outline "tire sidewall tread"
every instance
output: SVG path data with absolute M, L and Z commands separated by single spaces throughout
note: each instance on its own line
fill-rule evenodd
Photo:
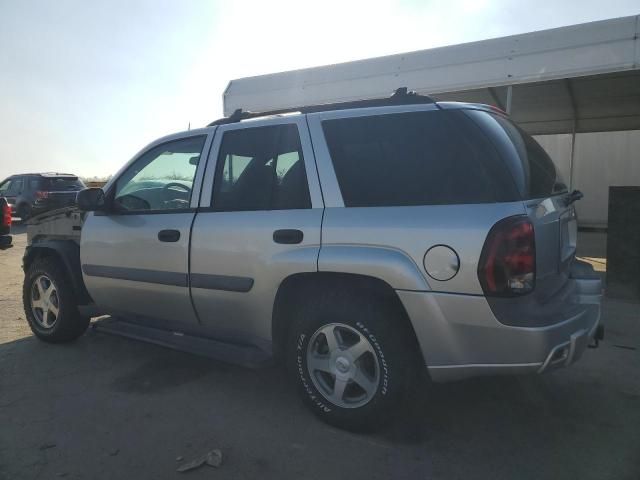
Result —
M 35 259 L 26 270 L 23 288 L 23 303 L 26 317 L 30 327 L 35 336 L 44 341 L 52 343 L 60 343 L 72 341 L 83 334 L 88 327 L 90 319 L 79 314 L 77 302 L 72 284 L 65 269 L 57 259 L 49 257 Z M 58 298 L 60 305 L 59 315 L 54 326 L 50 329 L 44 329 L 37 324 L 32 311 L 30 299 L 33 282 L 39 275 L 45 275 L 51 279 L 56 286 Z
M 405 332 L 401 325 L 399 314 L 385 299 L 356 294 L 350 295 L 345 292 L 329 291 L 315 296 L 312 300 L 299 303 L 293 312 L 293 316 L 288 338 L 286 363 L 290 373 L 293 377 L 303 401 L 316 415 L 329 424 L 354 431 L 373 431 L 384 425 L 394 415 L 394 407 L 403 397 L 410 367 L 410 357 L 405 350 Z M 346 408 L 333 405 L 318 390 L 313 383 L 306 365 L 306 355 L 309 341 L 318 328 L 331 323 L 340 323 L 351 326 L 363 335 L 371 344 L 376 354 L 380 371 L 380 380 L 376 394 L 367 404 L 357 408 Z

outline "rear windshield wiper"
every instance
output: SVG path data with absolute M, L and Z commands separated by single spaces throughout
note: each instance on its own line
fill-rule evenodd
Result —
M 577 190 L 573 190 L 573 192 L 572 192 L 565 197 L 564 202 L 565 200 L 565 205 L 568 206 L 579 200 L 583 198 L 584 194 L 581 191 Z

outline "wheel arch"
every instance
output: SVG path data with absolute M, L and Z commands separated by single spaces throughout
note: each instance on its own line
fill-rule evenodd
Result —
M 78 244 L 70 240 L 46 240 L 27 246 L 23 259 L 23 270 L 26 272 L 30 266 L 36 259 L 43 258 L 55 258 L 62 264 L 72 284 L 79 305 L 84 305 L 92 303 L 92 300 L 83 281 L 80 260 L 80 248 Z
M 382 279 L 367 275 L 338 272 L 312 272 L 293 274 L 285 278 L 280 284 L 275 297 L 272 314 L 272 331 L 273 353 L 276 360 L 281 360 L 284 352 L 285 344 L 292 313 L 297 305 L 304 302 L 304 298 L 320 290 L 346 291 L 353 292 L 353 295 L 361 298 L 367 296 L 388 301 L 399 314 L 408 333 L 415 343 L 415 352 L 420 353 L 418 341 L 409 317 L 398 295 L 391 285 Z

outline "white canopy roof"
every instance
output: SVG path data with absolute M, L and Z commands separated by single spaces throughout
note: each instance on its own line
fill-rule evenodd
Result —
M 511 115 L 532 134 L 577 132 L 640 129 L 640 16 L 632 16 L 452 46 L 331 65 L 232 80 L 224 93 L 224 114 L 229 115 L 239 108 L 248 111 L 265 111 L 300 106 L 388 96 L 399 87 L 405 87 L 438 99 L 488 103 L 506 109 L 507 86 L 512 86 Z

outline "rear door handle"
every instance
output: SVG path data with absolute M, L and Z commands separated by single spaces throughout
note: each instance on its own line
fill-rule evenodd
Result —
M 162 242 L 177 242 L 180 238 L 180 231 L 176 230 L 168 229 L 166 230 L 161 230 L 158 234 L 158 240 Z
M 274 231 L 273 235 L 273 239 L 275 243 L 286 244 L 298 244 L 302 242 L 303 238 L 303 232 L 299 230 L 295 229 L 282 229 Z

